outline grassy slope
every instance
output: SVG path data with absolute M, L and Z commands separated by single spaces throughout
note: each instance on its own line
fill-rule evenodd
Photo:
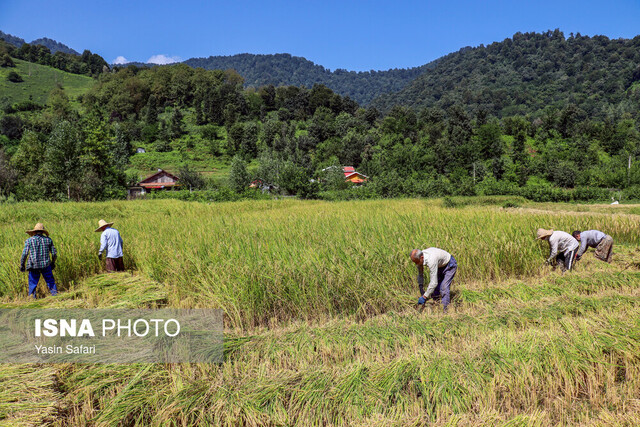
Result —
M 51 67 L 35 64 L 20 60 L 14 59 L 16 66 L 15 68 L 0 68 L 0 105 L 6 105 L 29 100 L 30 95 L 35 103 L 45 104 L 48 98 L 49 92 L 57 86 L 57 84 L 61 84 L 66 93 L 72 100 L 85 93 L 95 82 L 92 78 L 85 76 L 68 73 Z M 10 82 L 5 78 L 10 71 L 15 71 L 20 74 L 24 81 L 20 83 L 14 83 Z
M 637 225 L 637 215 L 610 215 L 618 207 L 601 206 L 596 214 L 581 213 L 577 218 L 582 224 L 609 224 L 618 234 L 613 265 L 603 264 L 587 254 L 572 273 L 563 275 L 546 269 L 531 271 L 518 280 L 509 274 L 486 276 L 494 267 L 491 255 L 483 259 L 489 265 L 477 275 L 468 275 L 469 261 L 461 262 L 451 313 L 444 317 L 436 306 L 418 316 L 405 300 L 404 308 L 389 306 L 382 312 L 371 310 L 340 312 L 290 321 L 278 319 L 276 310 L 267 322 L 252 328 L 227 328 L 225 365 L 219 366 L 197 365 L 104 366 L 54 365 L 35 367 L 44 377 L 19 374 L 35 370 L 31 365 L 16 365 L 0 371 L 0 380 L 11 393 L 0 394 L 0 412 L 13 421 L 58 418 L 58 423 L 108 425 L 118 421 L 133 425 L 159 425 L 164 423 L 244 425 L 282 424 L 417 425 L 429 422 L 454 425 L 502 424 L 533 425 L 561 423 L 637 425 L 640 421 L 640 275 L 638 242 L 624 235 L 623 226 L 629 217 Z M 102 205 L 38 205 L 41 214 L 59 213 L 53 222 L 82 228 L 98 211 L 121 215 L 122 230 L 133 232 L 124 222 L 132 205 L 139 216 L 149 215 L 152 210 L 163 216 L 178 208 L 189 222 L 213 209 L 219 214 L 234 211 L 239 221 L 226 217 L 235 240 L 248 233 L 264 244 L 272 243 L 266 230 L 273 228 L 284 242 L 279 248 L 283 258 L 296 257 L 297 238 L 315 248 L 313 240 L 286 221 L 287 234 L 274 224 L 292 216 L 319 224 L 306 205 L 333 221 L 338 233 L 358 247 L 373 230 L 371 224 L 360 222 L 356 229 L 346 228 L 331 213 L 346 208 L 366 210 L 391 236 L 381 244 L 388 246 L 401 233 L 411 233 L 401 221 L 383 221 L 390 209 L 401 212 L 417 207 L 412 200 L 345 204 L 285 203 L 249 205 L 272 220 L 261 227 L 241 226 L 255 218 L 242 202 L 215 207 L 158 203 Z M 162 286 L 142 275 L 123 274 L 114 276 L 91 276 L 78 280 L 61 297 L 43 299 L 28 306 L 112 306 L 122 303 L 133 306 L 174 305 L 198 305 L 197 299 L 175 300 L 176 276 L 165 276 Z M 573 215 L 551 210 L 556 205 L 540 205 L 503 213 L 487 206 L 445 210 L 426 204 L 433 217 L 454 215 L 486 225 L 487 215 L 503 221 L 506 214 L 517 225 L 521 215 L 532 227 L 540 221 L 566 226 Z M 495 233 L 457 233 L 461 224 L 449 222 L 448 233 L 473 251 L 482 251 L 481 239 L 496 242 Z M 383 251 L 383 262 L 408 285 L 406 292 L 413 296 L 413 271 L 402 253 L 398 260 Z M 194 254 L 210 259 L 199 245 L 194 253 L 185 252 L 175 265 L 188 265 L 179 274 L 201 274 L 209 268 L 195 263 Z M 26 396 L 36 390 L 44 392 L 41 412 L 14 406 L 8 396 Z M 12 216 L 11 231 L 34 217 L 28 206 L 19 206 L 19 211 L 0 209 L 0 218 Z M 216 259 L 235 275 L 251 274 L 252 266 Z M 533 257 L 527 242 L 531 234 L 520 232 L 522 239 L 512 253 Z M 25 306 L 24 296 L 5 297 L 5 306 Z M 338 279 L 322 257 L 317 261 L 325 264 L 324 282 Z M 138 269 L 161 277 L 160 270 L 149 269 L 137 254 Z M 190 226 L 180 230 L 194 242 L 201 240 Z M 374 290 L 396 285 L 381 276 Z M 329 260 L 336 265 L 349 265 L 349 256 Z M 166 234 L 171 228 L 156 222 L 156 233 Z M 267 274 L 282 266 L 282 260 L 275 261 Z M 273 253 L 260 246 L 262 256 L 273 257 Z M 389 298 L 390 294 L 370 295 L 370 299 Z M 223 230 L 214 233 L 226 245 Z M 79 257 L 86 242 L 72 256 Z M 354 265 L 361 275 L 371 274 Z M 227 258 L 236 250 L 228 247 Z M 139 218 L 130 219 L 140 227 Z
M 190 109 L 184 112 L 185 135 L 172 143 L 172 151 L 166 152 L 159 152 L 155 151 L 154 143 L 146 143 L 138 140 L 132 142 L 135 148 L 143 148 L 147 152 L 134 154 L 131 158 L 127 172 L 137 174 L 140 178 L 144 178 L 154 173 L 160 168 L 176 174 L 182 166 L 187 165 L 193 170 L 200 172 L 205 178 L 219 184 L 226 182 L 230 168 L 231 158 L 227 155 L 221 155 L 215 156 L 211 153 L 210 142 L 202 139 L 201 134 L 202 127 L 195 124 L 194 110 Z M 220 139 L 216 141 L 222 148 L 227 146 L 227 135 L 225 127 L 219 126 L 217 130 Z M 251 172 L 257 168 L 258 163 L 254 158 L 246 167 Z M 171 112 L 163 112 L 159 117 L 166 121 L 170 120 Z M 192 148 L 187 148 L 190 144 Z

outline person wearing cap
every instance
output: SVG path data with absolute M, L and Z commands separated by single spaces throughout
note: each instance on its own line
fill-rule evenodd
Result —
M 106 270 L 109 272 L 124 271 L 123 254 L 123 241 L 117 229 L 111 227 L 113 223 L 108 223 L 102 219 L 99 222 L 99 226 L 94 232 L 102 232 L 100 240 L 100 248 L 98 253 L 98 257 L 101 261 L 103 251 L 105 252 L 106 260 Z
M 36 291 L 41 275 L 44 279 L 52 296 L 57 295 L 57 289 L 54 277 L 52 272 L 55 268 L 55 263 L 57 256 L 57 252 L 52 240 L 49 236 L 48 232 L 44 227 L 42 223 L 37 223 L 35 227 L 31 230 L 25 232 L 31 236 L 26 240 L 22 254 L 20 264 L 20 271 L 24 272 L 28 270 L 29 292 L 29 296 L 36 298 Z
M 580 247 L 576 255 L 576 260 L 579 260 L 589 247 L 595 248 L 595 257 L 608 263 L 611 263 L 612 257 L 612 253 L 613 241 L 612 237 L 598 230 L 593 230 L 581 231 L 577 230 L 573 231 L 572 236 L 580 243 Z
M 571 270 L 574 262 L 575 256 L 579 246 L 578 242 L 574 237 L 567 233 L 562 231 L 547 230 L 540 228 L 537 231 L 537 240 L 547 240 L 550 247 L 550 254 L 546 262 L 551 265 L 555 260 L 562 262 L 561 266 L 563 270 Z
M 419 306 L 425 304 L 428 298 L 441 298 L 441 302 L 446 313 L 450 300 L 450 287 L 457 270 L 457 263 L 454 257 L 449 253 L 439 248 L 431 247 L 424 250 L 415 249 L 411 251 L 410 258 L 417 265 L 418 273 L 418 283 L 421 295 L 418 301 Z M 424 288 L 424 266 L 426 265 L 430 272 L 430 281 L 426 291 Z

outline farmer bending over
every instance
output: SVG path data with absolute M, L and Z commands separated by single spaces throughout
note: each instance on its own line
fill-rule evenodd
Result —
M 455 258 L 447 252 L 438 248 L 431 247 L 425 250 L 413 249 L 410 255 L 412 261 L 417 265 L 418 273 L 418 283 L 421 295 L 417 304 L 425 304 L 427 299 L 431 297 L 435 299 L 441 296 L 441 300 L 445 313 L 450 302 L 450 287 L 457 270 L 457 264 Z M 429 269 L 430 273 L 430 282 L 425 292 L 424 288 L 424 268 L 425 264 Z
M 561 267 L 562 271 L 571 270 L 573 266 L 576 253 L 579 246 L 578 241 L 566 232 L 560 231 L 546 230 L 541 228 L 537 230 L 537 239 L 544 240 L 548 240 L 550 248 L 550 254 L 546 262 L 548 264 L 553 264 L 553 262 L 557 260 L 562 262 Z
M 55 267 L 55 263 L 57 256 L 57 252 L 53 243 L 42 223 L 37 223 L 33 230 L 26 231 L 31 237 L 26 240 L 21 258 L 20 267 L 20 271 L 24 272 L 28 270 L 29 290 L 29 295 L 35 299 L 37 286 L 42 274 L 52 296 L 57 294 L 57 289 L 54 277 L 52 271 Z
M 580 243 L 580 247 L 576 255 L 576 260 L 579 260 L 589 247 L 595 248 L 595 257 L 608 263 L 611 263 L 612 255 L 613 240 L 612 237 L 598 230 L 593 230 L 581 231 L 577 230 L 572 232 L 572 236 Z

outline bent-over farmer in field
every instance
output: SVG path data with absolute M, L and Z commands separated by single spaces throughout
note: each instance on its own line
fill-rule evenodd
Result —
M 595 257 L 608 263 L 611 263 L 612 257 L 612 253 L 613 241 L 612 237 L 598 230 L 593 230 L 581 231 L 577 230 L 572 232 L 572 236 L 580 243 L 580 247 L 576 255 L 576 260 L 579 260 L 589 247 L 595 248 Z
M 548 241 L 550 248 L 550 254 L 546 262 L 548 264 L 553 264 L 556 260 L 561 262 L 561 268 L 563 271 L 572 269 L 577 249 L 578 249 L 579 245 L 578 241 L 569 234 L 562 231 L 547 230 L 540 228 L 537 231 L 537 239 Z
M 123 254 L 123 241 L 117 229 L 111 227 L 113 223 L 108 223 L 102 219 L 99 222 L 99 226 L 94 232 L 98 232 L 102 231 L 100 242 L 100 248 L 98 253 L 98 257 L 101 261 L 103 251 L 105 252 L 106 260 L 106 270 L 109 272 L 124 271 Z
M 445 313 L 450 302 L 450 287 L 457 270 L 457 264 L 455 258 L 449 253 L 439 248 L 431 247 L 425 250 L 413 249 L 410 255 L 412 261 L 417 265 L 418 273 L 418 283 L 421 295 L 418 301 L 418 305 L 424 305 L 428 298 L 436 298 L 440 297 Z M 430 282 L 425 292 L 424 287 L 424 268 L 425 264 L 429 269 L 430 273 Z
M 29 295 L 35 299 L 37 286 L 42 274 L 52 296 L 57 294 L 57 289 L 54 277 L 52 272 L 55 267 L 55 263 L 57 256 L 57 252 L 52 240 L 49 236 L 48 232 L 44 227 L 42 223 L 37 223 L 33 229 L 25 232 L 31 236 L 26 240 L 22 254 L 20 264 L 20 271 L 24 272 L 28 270 L 29 290 Z

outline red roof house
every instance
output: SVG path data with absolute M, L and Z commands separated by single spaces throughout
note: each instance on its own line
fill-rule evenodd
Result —
M 155 190 L 164 190 L 173 189 L 180 185 L 178 177 L 168 172 L 158 168 L 158 172 L 140 181 L 136 186 L 129 188 L 129 197 L 134 198 Z
M 350 166 L 345 166 L 344 165 L 343 170 L 345 176 L 345 180 L 355 183 L 359 184 L 365 182 L 368 178 L 367 176 L 356 171 L 354 167 Z

